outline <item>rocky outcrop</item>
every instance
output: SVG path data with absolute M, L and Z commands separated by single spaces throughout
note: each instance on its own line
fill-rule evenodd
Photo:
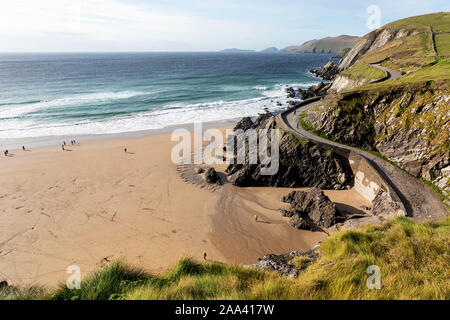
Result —
M 339 93 L 345 90 L 347 90 L 355 88 L 361 86 L 366 83 L 367 79 L 363 79 L 355 80 L 357 79 L 352 79 L 348 76 L 339 74 L 332 83 L 329 89 L 331 91 L 329 92 Z
M 241 130 L 245 131 L 251 128 L 253 128 L 254 124 L 250 117 L 244 117 L 238 122 L 234 128 L 234 131 Z
M 293 265 L 287 262 L 292 259 L 287 258 L 283 255 L 268 254 L 261 258 L 257 264 L 253 264 L 252 267 L 258 269 L 268 271 L 275 271 L 286 277 L 295 278 L 298 274 L 298 269 Z
M 0 290 L 4 289 L 8 287 L 8 282 L 6 281 L 0 281 Z
M 304 100 L 311 98 L 325 95 L 330 87 L 331 87 L 331 83 L 327 83 L 321 82 L 319 84 L 311 86 L 307 89 L 302 89 L 300 88 L 296 90 L 294 88 L 290 87 L 285 90 L 288 94 L 287 98 L 298 98 Z M 293 105 L 296 102 L 292 102 Z
M 335 224 L 339 214 L 334 203 L 320 190 L 316 188 L 313 188 L 307 191 L 294 191 L 282 198 L 282 202 L 290 203 L 291 207 L 291 210 L 284 212 L 285 216 L 291 217 L 291 225 L 299 229 L 303 229 L 314 230 L 318 228 L 328 228 Z
M 331 84 L 325 84 L 324 82 L 320 82 L 320 83 L 316 85 L 310 86 L 307 90 L 299 89 L 297 94 L 300 99 L 304 100 L 315 97 L 320 96 L 324 96 L 327 92 L 328 90 L 331 86 Z
M 378 29 L 373 31 L 361 39 L 345 56 L 339 63 L 338 66 L 339 70 L 341 71 L 348 68 L 356 62 L 360 57 L 366 53 L 376 49 L 384 45 L 393 40 L 405 37 L 419 33 L 414 30 L 405 29 L 397 30 L 391 30 L 388 28 L 384 28 L 382 29 Z
M 294 278 L 297 277 L 300 271 L 293 263 L 293 259 L 296 257 L 302 257 L 303 260 L 309 264 L 317 260 L 319 256 L 317 249 L 321 243 L 318 243 L 310 250 L 306 252 L 300 252 L 294 251 L 287 254 L 278 255 L 272 254 L 265 255 L 264 257 L 258 259 L 259 262 L 250 266 L 253 268 L 268 271 L 275 271 L 286 277 Z
M 400 205 L 399 202 L 393 200 L 391 194 L 385 190 L 381 189 L 376 196 L 372 202 L 372 214 L 375 216 L 382 216 L 385 218 L 389 218 L 395 216 L 403 216 L 405 215 L 403 206 Z
M 269 175 L 265 175 L 261 174 L 261 170 L 269 165 L 259 163 L 255 164 L 249 164 L 248 152 L 244 164 L 231 164 L 226 171 L 230 177 L 229 181 L 235 185 L 244 187 L 255 186 L 298 187 L 317 187 L 323 189 L 332 189 L 338 184 L 343 186 L 353 184 L 353 175 L 347 159 L 308 140 L 299 140 L 290 133 L 280 130 L 279 136 L 277 137 L 279 146 L 279 169 L 275 174 Z M 271 117 L 259 124 L 256 129 L 267 129 L 268 148 L 267 153 L 271 157 L 270 143 L 271 145 L 271 131 L 276 128 L 275 118 Z M 235 150 L 239 150 L 245 146 L 236 146 Z
M 214 168 L 209 168 L 206 170 L 205 177 L 205 181 L 208 183 L 213 184 L 211 183 L 216 183 L 220 182 L 220 178 L 218 174 L 217 173 Z
M 334 79 L 339 72 L 340 71 L 338 67 L 339 66 L 335 64 L 331 61 L 328 62 L 328 63 L 324 65 L 319 69 L 312 69 L 309 71 L 318 77 L 320 77 L 325 80 L 329 81 Z
M 448 178 L 450 129 L 450 93 L 446 84 L 422 84 L 392 87 L 370 91 L 356 92 L 333 97 L 325 102 L 327 106 L 320 109 L 310 111 L 305 121 L 326 135 L 343 143 L 368 149 L 377 150 L 396 164 L 417 177 L 421 177 L 437 185 L 448 198 L 450 191 L 449 178 Z

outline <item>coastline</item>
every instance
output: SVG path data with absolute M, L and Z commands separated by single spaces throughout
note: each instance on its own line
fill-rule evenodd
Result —
M 7 149 L 11 151 L 21 150 L 23 145 L 30 149 L 54 146 L 61 146 L 62 142 L 64 141 L 68 142 L 72 140 L 79 142 L 102 140 L 129 139 L 144 137 L 148 135 L 161 134 L 172 132 L 173 130 L 180 129 L 186 129 L 192 132 L 194 123 L 188 123 L 184 124 L 181 124 L 169 126 L 159 129 L 153 129 L 133 131 L 116 133 L 106 134 L 73 135 L 71 136 L 67 135 L 34 137 L 7 139 L 0 139 L 0 147 L 2 150 Z M 233 118 L 220 121 L 201 122 L 204 129 L 209 129 L 229 126 L 233 126 L 242 118 Z

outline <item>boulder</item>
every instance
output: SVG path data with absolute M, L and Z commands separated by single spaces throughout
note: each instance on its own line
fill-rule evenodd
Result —
M 289 87 L 285 89 L 288 98 L 294 98 L 296 97 L 296 93 L 294 88 L 293 87 Z
M 220 181 L 220 177 L 219 176 L 215 170 L 214 168 L 208 168 L 205 174 L 205 178 L 206 182 L 211 184 L 216 183 Z
M 0 290 L 8 287 L 8 282 L 6 281 L 0 281 Z
M 312 249 L 306 252 L 301 252 L 293 251 L 287 254 L 283 254 L 279 255 L 271 254 L 266 255 L 263 257 L 258 259 L 259 262 L 250 266 L 257 269 L 269 271 L 275 271 L 279 273 L 284 276 L 293 278 L 297 276 L 300 271 L 295 266 L 290 263 L 294 258 L 300 256 L 305 258 L 311 263 L 318 259 L 319 255 L 316 250 L 321 245 L 318 242 Z
M 323 191 L 317 188 L 313 188 L 307 191 L 294 191 L 282 198 L 282 200 L 291 204 L 291 225 L 299 229 L 329 228 L 336 223 L 339 213 L 335 205 L 323 192 Z

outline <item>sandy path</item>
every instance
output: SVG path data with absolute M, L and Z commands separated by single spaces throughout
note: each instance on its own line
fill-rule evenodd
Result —
M 0 279 L 15 284 L 44 284 L 53 286 L 67 278 L 66 270 L 69 265 L 79 265 L 83 276 L 115 258 L 126 257 L 128 262 L 139 265 L 153 272 L 161 272 L 170 267 L 182 256 L 191 256 L 200 260 L 205 249 L 212 260 L 248 264 L 265 254 L 309 249 L 315 242 L 323 238 L 325 234 L 294 230 L 277 210 L 284 205 L 278 199 L 290 189 L 260 188 L 239 189 L 228 184 L 214 192 L 183 181 L 175 165 L 170 160 L 172 145 L 169 134 L 158 134 L 135 139 L 98 141 L 90 141 L 78 146 L 70 147 L 71 151 L 61 151 L 60 147 L 48 147 L 27 152 L 13 151 L 13 157 L 0 157 L 1 182 L 0 187 Z M 355 207 L 368 204 L 350 190 L 340 194 L 344 202 L 353 203 Z M 254 223 L 253 214 L 258 214 L 264 222 Z M 130 153 L 123 153 L 125 145 Z

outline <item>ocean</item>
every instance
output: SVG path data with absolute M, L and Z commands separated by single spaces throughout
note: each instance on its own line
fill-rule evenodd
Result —
M 0 148 L 12 140 L 17 141 L 40 137 L 73 136 L 115 134 L 157 129 L 200 121 L 211 122 L 256 115 L 267 108 L 274 113 L 286 108 L 286 86 L 305 88 L 321 81 L 307 71 L 313 68 L 318 68 L 332 57 L 328 54 L 232 53 L 206 53 L 144 53 L 0 54 Z

